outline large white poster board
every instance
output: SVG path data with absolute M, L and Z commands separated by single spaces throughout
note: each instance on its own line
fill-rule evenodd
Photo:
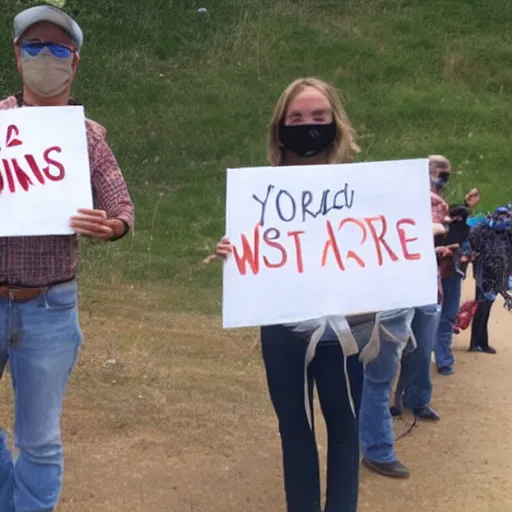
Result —
M 327 315 L 352 314 L 431 304 L 437 301 L 437 273 L 432 232 L 428 160 L 409 160 L 338 165 L 227 169 L 227 192 L 226 235 L 234 245 L 234 253 L 224 264 L 223 289 L 223 325 L 227 328 L 291 323 Z
M 60 107 L 31 107 L 0 111 L 0 236 L 64 235 L 73 233 L 69 226 L 71 216 L 76 215 L 78 208 L 89 208 L 93 205 L 84 113 L 83 107 L 77 106 Z

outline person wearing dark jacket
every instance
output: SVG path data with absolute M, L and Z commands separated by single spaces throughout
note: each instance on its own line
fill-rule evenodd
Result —
M 472 249 L 476 254 L 476 258 L 473 264 L 474 276 L 476 284 L 476 299 L 478 306 L 473 319 L 469 351 L 495 354 L 497 350 L 489 344 L 488 325 L 492 306 L 497 296 L 501 295 L 504 299 L 506 308 L 510 310 L 512 306 L 512 298 L 509 294 L 509 278 L 512 274 L 512 211 L 507 207 L 499 207 L 485 221 L 472 229 L 469 236 L 469 241 Z

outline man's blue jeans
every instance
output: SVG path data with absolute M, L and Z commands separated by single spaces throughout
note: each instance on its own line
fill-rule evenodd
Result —
M 435 352 L 437 368 L 451 368 L 454 362 L 452 350 L 453 328 L 456 319 L 460 308 L 462 279 L 459 274 L 455 273 L 452 275 L 442 279 L 443 299 L 441 315 L 437 332 L 437 338 L 435 344 Z
M 21 452 L 15 462 L 8 449 L 5 433 L 0 431 L 0 512 L 52 512 L 60 495 L 63 470 L 63 455 L 60 424 L 63 399 L 70 373 L 76 361 L 82 337 L 78 321 L 77 304 L 77 283 L 73 281 L 50 288 L 39 298 L 25 302 L 12 302 L 7 299 L 0 299 L 0 354 L 8 353 L 15 401 L 15 443 Z
M 432 395 L 431 368 L 431 355 L 434 347 L 440 315 L 440 307 L 437 304 L 433 305 L 415 308 L 415 313 L 412 324 L 412 329 L 418 346 L 413 350 L 405 349 L 402 363 L 401 372 L 397 388 L 397 406 L 403 390 L 403 404 L 410 409 L 421 409 L 429 406 Z

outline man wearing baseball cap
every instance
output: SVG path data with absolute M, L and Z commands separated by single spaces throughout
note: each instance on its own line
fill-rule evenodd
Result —
M 54 510 L 60 493 L 63 473 L 63 457 L 60 423 L 62 404 L 69 375 L 75 364 L 82 339 L 77 310 L 77 236 L 0 237 L 0 367 L 8 361 L 12 378 L 15 402 L 15 439 L 20 456 L 14 461 L 8 448 L 5 433 L 0 429 L 0 512 L 49 512 Z M 70 97 L 70 89 L 78 67 L 84 38 L 79 25 L 63 11 L 46 4 L 27 9 L 17 15 L 14 21 L 14 48 L 18 70 L 24 85 L 20 93 L 0 101 L 0 110 L 35 107 L 77 105 Z M 120 239 L 133 228 L 134 209 L 125 181 L 114 156 L 105 139 L 106 129 L 87 118 L 85 125 L 92 184 L 97 209 L 81 209 L 69 222 L 75 233 L 102 241 Z

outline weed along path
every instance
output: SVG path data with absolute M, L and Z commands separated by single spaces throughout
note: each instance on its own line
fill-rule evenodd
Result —
M 65 486 L 58 512 L 123 512 L 231 512 L 237 510 L 256 512 L 284 510 L 279 439 L 275 418 L 268 398 L 256 331 L 221 331 L 218 318 L 181 313 L 169 314 L 167 305 L 179 300 L 180 292 L 164 297 L 160 288 L 142 290 L 111 287 L 102 291 L 86 291 L 81 312 L 86 340 L 65 406 L 64 429 L 66 460 Z M 512 508 L 512 349 L 509 337 L 512 316 L 496 303 L 491 322 L 492 344 L 499 350 L 496 356 L 467 353 L 467 332 L 456 338 L 456 375 L 449 377 L 434 376 L 434 406 L 443 417 L 439 424 L 420 424 L 396 444 L 399 457 L 412 470 L 409 481 L 393 481 L 361 470 L 360 512 L 431 512 L 509 512 Z M 0 424 L 10 426 L 9 387 L 5 381 L 0 384 Z M 396 422 L 397 436 L 408 428 L 411 417 Z M 320 421 L 318 425 L 322 457 L 325 451 L 325 437 Z M 472 283 L 467 282 L 466 293 L 471 294 Z

